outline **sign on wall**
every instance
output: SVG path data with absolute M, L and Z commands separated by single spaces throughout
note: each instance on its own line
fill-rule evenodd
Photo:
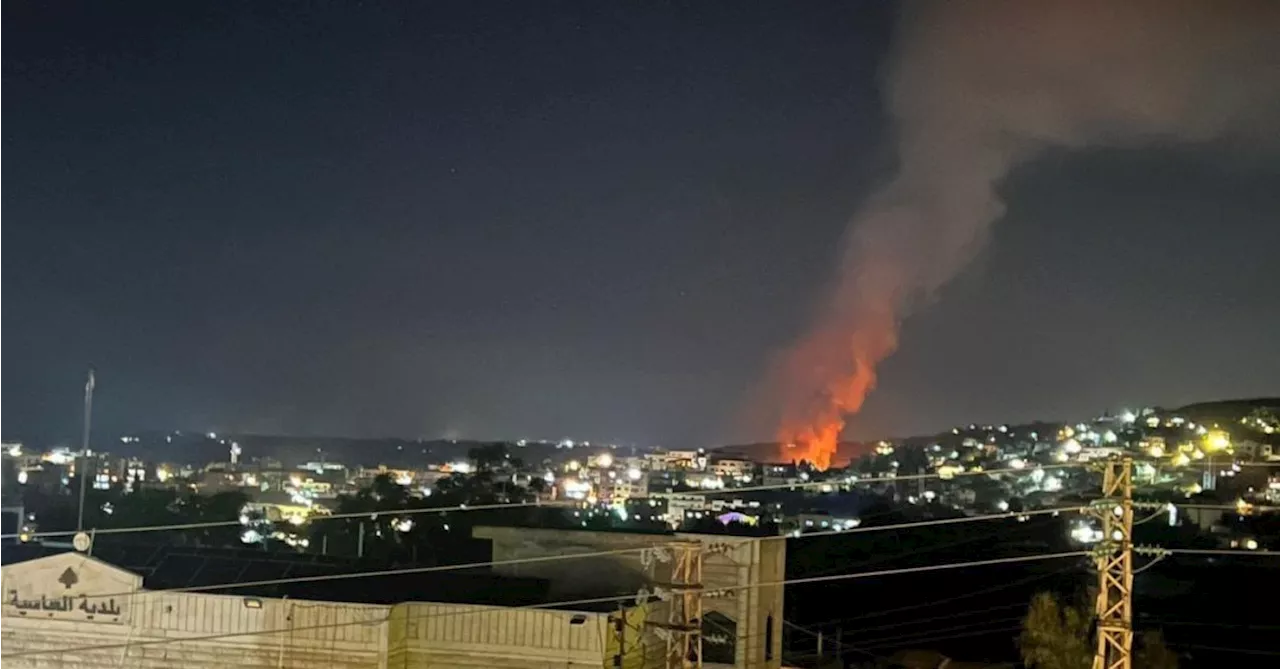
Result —
M 130 597 L 141 586 L 141 578 L 132 573 L 78 553 L 68 553 L 6 566 L 3 570 L 3 615 L 26 618 L 55 619 L 109 623 L 127 623 Z

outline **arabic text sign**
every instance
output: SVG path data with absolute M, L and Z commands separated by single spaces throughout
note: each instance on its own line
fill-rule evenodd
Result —
M 25 596 L 17 589 L 9 589 L 4 604 L 21 616 L 60 617 L 68 617 L 87 620 L 99 620 L 109 622 L 119 622 L 124 606 L 123 601 L 115 598 L 106 598 L 90 597 L 83 594 L 52 597 L 47 595 L 33 596 Z
M 63 553 L 3 566 L 0 575 L 4 583 L 0 588 L 0 606 L 6 619 L 41 619 L 101 623 L 128 624 L 132 599 L 129 593 L 136 592 L 141 586 L 141 576 L 80 553 Z

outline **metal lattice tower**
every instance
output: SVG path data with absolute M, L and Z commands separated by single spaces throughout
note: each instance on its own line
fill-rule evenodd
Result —
M 664 588 L 670 592 L 668 620 L 664 623 L 652 622 L 648 624 L 660 628 L 666 641 L 665 666 L 669 669 L 702 669 L 702 642 L 701 627 L 703 615 L 702 596 L 703 559 L 702 544 L 698 542 L 681 542 L 670 547 L 674 554 L 672 561 L 671 582 Z
M 1099 578 L 1096 608 L 1097 622 L 1097 645 L 1093 665 L 1093 669 L 1131 669 L 1133 604 L 1132 599 L 1133 571 L 1133 511 L 1132 458 L 1125 457 L 1108 460 L 1104 467 L 1102 497 L 1094 502 L 1092 509 L 1102 523 L 1103 539 L 1098 545 L 1095 554 Z

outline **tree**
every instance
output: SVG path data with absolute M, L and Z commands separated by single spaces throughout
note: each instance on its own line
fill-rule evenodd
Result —
M 1023 662 L 1030 669 L 1090 669 L 1093 657 L 1093 646 L 1091 642 L 1092 615 L 1085 606 L 1061 603 L 1052 593 L 1039 593 L 1033 597 L 1030 608 L 1023 622 L 1023 627 L 1018 643 Z
M 468 452 L 468 457 L 474 464 L 478 472 L 491 471 L 510 468 L 518 468 L 521 463 L 519 458 L 513 458 L 510 454 L 508 445 L 504 442 L 495 442 L 471 448 Z
M 1177 669 L 1179 662 L 1177 654 L 1165 645 L 1162 632 L 1158 630 L 1153 630 L 1141 633 L 1139 647 L 1135 650 L 1134 666 L 1140 669 Z
M 1084 600 L 1065 604 L 1051 593 L 1038 593 L 1032 600 L 1019 640 L 1019 646 L 1024 664 L 1031 669 L 1090 669 L 1094 655 L 1093 634 L 1093 612 Z M 1137 669 L 1178 669 L 1178 656 L 1165 645 L 1162 634 L 1158 629 L 1139 634 L 1139 642 L 1134 649 L 1133 666 Z

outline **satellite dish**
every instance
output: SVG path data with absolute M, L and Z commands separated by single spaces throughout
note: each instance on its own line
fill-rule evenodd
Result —
M 91 540 L 89 535 L 84 532 L 79 532 L 74 536 L 72 544 L 75 550 L 81 552 L 87 552 L 91 546 Z

